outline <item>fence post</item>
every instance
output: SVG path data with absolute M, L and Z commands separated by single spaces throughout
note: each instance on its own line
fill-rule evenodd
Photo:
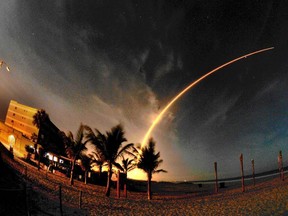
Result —
M 278 159 L 278 163 L 280 178 L 283 182 L 284 180 L 284 175 L 283 164 L 282 151 L 279 151 Z
M 241 152 L 240 158 L 241 172 L 241 176 L 242 188 L 242 192 L 245 192 L 244 175 L 243 162 L 243 155 Z
M 218 193 L 218 189 L 219 191 L 218 186 L 218 181 L 217 166 L 217 162 L 214 162 L 215 177 L 215 193 Z
M 60 215 L 63 216 L 62 203 L 62 193 L 61 184 L 59 184 L 59 194 L 60 208 Z
M 124 197 L 127 198 L 127 185 L 125 181 L 124 188 Z
M 82 191 L 80 191 L 79 194 L 79 207 L 81 210 L 82 204 Z
M 255 187 L 255 172 L 254 159 L 251 160 L 252 166 L 252 172 L 253 184 Z
M 118 170 L 117 173 L 117 198 L 120 198 L 120 170 Z

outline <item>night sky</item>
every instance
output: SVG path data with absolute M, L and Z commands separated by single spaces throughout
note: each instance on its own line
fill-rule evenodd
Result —
M 6 62 L 11 69 L 11 73 L 6 72 L 3 67 L 0 72 L 0 119 L 4 120 L 10 99 L 33 107 L 45 109 L 54 123 L 65 132 L 69 130 L 75 133 L 81 122 L 104 132 L 119 123 L 123 124 L 129 142 L 140 143 L 154 119 L 174 96 L 192 82 L 209 71 L 228 61 L 248 53 L 268 47 L 276 47 L 272 50 L 252 56 L 235 63 L 217 72 L 192 89 L 173 106 L 153 131 L 152 135 L 156 141 L 156 150 L 160 152 L 164 162 L 161 168 L 166 169 L 168 173 L 155 175 L 153 180 L 192 180 L 213 178 L 214 170 L 214 160 L 218 162 L 219 178 L 231 177 L 240 175 L 239 153 L 244 153 L 244 173 L 251 174 L 251 159 L 254 158 L 256 172 L 264 171 L 277 168 L 277 156 L 280 149 L 283 153 L 284 165 L 288 165 L 288 1 L 226 0 L 154 1 L 150 0 L 142 1 L 129 0 L 125 1 L 33 0 L 0 0 L 0 58 Z

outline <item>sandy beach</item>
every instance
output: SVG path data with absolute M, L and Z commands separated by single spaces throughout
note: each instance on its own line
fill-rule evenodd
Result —
M 281 181 L 278 176 L 272 177 L 263 180 L 257 180 L 256 186 L 251 185 L 251 182 L 247 182 L 246 191 L 243 193 L 241 189 L 241 183 L 225 184 L 226 188 L 221 188 L 218 194 L 214 193 L 214 184 L 205 184 L 200 187 L 196 184 L 188 183 L 152 183 L 153 199 L 148 202 L 146 192 L 134 192 L 128 191 L 128 197 L 124 198 L 122 192 L 120 200 L 116 196 L 116 191 L 113 187 L 110 199 L 104 196 L 104 187 L 90 184 L 86 185 L 82 182 L 76 180 L 74 186 L 70 186 L 68 178 L 57 176 L 51 173 L 46 174 L 45 170 L 38 171 L 35 167 L 26 164 L 19 159 L 11 160 L 4 158 L 4 161 L 10 165 L 12 169 L 18 171 L 18 177 L 25 182 L 27 186 L 28 206 L 31 215 L 60 215 L 59 200 L 59 186 L 61 183 L 63 208 L 63 215 L 288 215 L 288 180 Z M 2 210 L 3 215 L 12 215 L 8 213 L 13 211 L 6 206 L 6 212 Z M 82 190 L 81 209 L 79 207 L 79 200 L 80 192 Z M 25 166 L 27 166 L 27 174 L 25 177 Z M 10 186 L 3 184 L 6 188 Z

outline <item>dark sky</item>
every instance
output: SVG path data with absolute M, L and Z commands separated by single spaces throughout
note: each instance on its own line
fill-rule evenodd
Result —
M 187 180 L 213 178 L 213 162 L 218 161 L 219 177 L 228 177 L 240 175 L 239 154 L 244 153 L 245 172 L 250 173 L 251 158 L 255 159 L 256 172 L 277 168 L 277 155 L 279 150 L 283 150 L 284 164 L 287 165 L 288 147 L 288 119 L 287 115 L 288 105 L 288 1 L 219 0 L 211 1 L 202 0 L 178 1 L 132 1 L 26 0 L 1 0 L 0 5 L 0 56 L 10 67 L 12 72 L 8 73 L 1 69 L 0 78 L 0 118 L 4 120 L 9 101 L 13 99 L 30 106 L 45 109 L 54 123 L 62 130 L 75 132 L 81 122 L 104 132 L 120 122 L 124 125 L 128 141 L 137 143 L 141 142 L 150 125 L 159 113 L 174 96 L 193 81 L 221 64 L 248 53 L 268 47 L 275 47 L 273 50 L 249 57 L 233 64 L 214 74 L 192 89 L 173 106 L 151 134 L 157 142 L 156 146 L 164 161 L 162 168 L 169 170 L 167 174 L 154 175 L 157 180 Z

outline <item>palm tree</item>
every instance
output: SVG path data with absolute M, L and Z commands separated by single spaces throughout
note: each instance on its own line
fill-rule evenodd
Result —
M 34 133 L 33 133 L 31 138 L 35 141 L 34 147 L 35 151 L 35 160 L 37 157 L 37 146 L 40 141 L 41 131 L 39 130 L 43 129 L 43 125 L 49 120 L 50 120 L 49 116 L 44 109 L 40 109 L 33 115 L 33 119 L 32 123 L 39 129 L 38 135 L 37 135 Z M 38 159 L 40 160 L 40 156 Z M 36 138 L 37 136 L 37 140 Z
M 41 110 L 38 110 L 36 114 L 33 117 L 33 121 L 32 123 L 39 129 L 40 129 L 42 125 L 46 122 L 48 121 L 46 120 L 50 120 L 49 116 L 44 109 L 39 109 Z
M 95 129 L 96 135 L 91 128 L 87 126 L 86 128 L 87 132 L 87 138 L 96 148 L 103 156 L 104 161 L 107 163 L 108 167 L 108 173 L 106 189 L 105 194 L 108 198 L 110 195 L 111 182 L 112 172 L 112 167 L 113 165 L 120 169 L 122 169 L 120 164 L 116 162 L 118 158 L 124 154 L 125 153 L 129 153 L 129 150 L 133 148 L 134 143 L 126 144 L 126 145 L 122 147 L 123 142 L 126 142 L 127 140 L 124 136 L 124 132 L 123 128 L 120 124 L 113 127 L 112 127 L 111 131 L 106 131 L 106 134 L 101 133 L 99 130 Z
M 121 166 L 124 172 L 124 173 L 126 176 L 127 178 L 127 173 L 132 170 L 136 168 L 137 166 L 136 162 L 135 164 L 135 159 L 127 158 L 122 157 L 122 162 Z
M 137 167 L 147 173 L 147 186 L 148 200 L 151 200 L 152 198 L 151 189 L 151 185 L 152 175 L 155 173 L 163 172 L 167 172 L 167 171 L 162 169 L 156 170 L 163 161 L 164 160 L 160 159 L 160 152 L 156 153 L 155 152 L 155 144 L 156 144 L 152 137 L 150 138 L 148 142 L 148 146 L 141 148 L 138 159 Z
M 81 160 L 81 164 L 80 165 L 82 169 L 84 172 L 84 181 L 86 185 L 87 183 L 87 176 L 90 169 L 91 168 L 92 158 L 88 156 L 85 154 L 81 154 L 80 156 Z
M 84 126 L 81 124 L 78 130 L 75 139 L 71 131 L 69 131 L 67 135 L 66 152 L 67 156 L 70 158 L 71 162 L 71 163 L 70 184 L 73 185 L 74 181 L 73 182 L 75 164 L 77 159 L 79 158 L 80 153 L 84 150 L 86 150 L 86 143 L 84 140 Z
M 101 176 L 102 170 L 102 168 L 105 162 L 105 159 L 102 153 L 101 155 L 101 152 L 95 151 L 93 151 L 91 155 L 90 153 L 91 161 L 91 165 L 95 165 L 99 167 L 99 176 Z
M 127 199 L 127 173 L 132 170 L 136 168 L 137 166 L 136 162 L 135 164 L 136 155 L 133 159 L 129 158 L 126 158 L 122 157 L 122 162 L 121 166 L 123 170 L 125 175 L 124 184 L 124 194 Z

